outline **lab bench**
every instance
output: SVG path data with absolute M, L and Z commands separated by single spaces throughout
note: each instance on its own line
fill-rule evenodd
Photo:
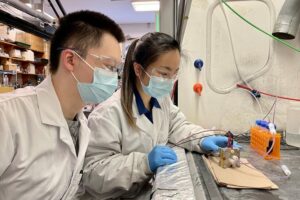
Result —
M 241 189 L 234 189 L 218 186 L 210 172 L 205 164 L 201 154 L 196 153 L 186 152 L 182 149 L 178 150 L 185 153 L 185 158 L 180 157 L 179 161 L 183 159 L 186 160 L 185 165 L 187 166 L 181 166 L 182 169 L 188 168 L 188 173 L 183 174 L 182 170 L 178 170 L 179 174 L 176 175 L 176 171 L 172 170 L 173 174 L 165 170 L 169 178 L 163 182 L 165 186 L 169 180 L 170 188 L 162 192 L 159 190 L 155 193 L 159 193 L 163 195 L 154 195 L 152 199 L 154 200 L 163 199 L 170 199 L 174 200 L 189 197 L 188 199 L 203 200 L 219 200 L 223 199 L 236 200 L 242 199 L 253 200 L 296 200 L 300 199 L 300 150 L 286 145 L 281 145 L 281 159 L 276 161 L 271 161 L 265 160 L 248 146 L 250 145 L 246 143 L 242 143 L 241 157 L 245 158 L 256 168 L 261 171 L 280 188 L 277 190 Z M 283 164 L 287 166 L 292 173 L 290 177 L 287 177 L 283 172 L 280 166 Z M 181 190 L 186 192 L 181 195 L 179 189 L 176 193 L 172 187 L 175 183 Z M 190 182 L 193 184 L 193 190 L 189 190 L 189 194 L 187 194 L 188 188 L 190 189 Z M 175 179 L 180 179 L 178 184 Z

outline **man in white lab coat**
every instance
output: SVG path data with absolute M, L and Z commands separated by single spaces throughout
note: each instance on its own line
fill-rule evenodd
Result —
M 86 123 L 86 119 L 81 110 L 87 103 L 98 103 L 103 101 L 115 91 L 117 84 L 117 75 L 116 68 L 120 61 L 121 55 L 119 43 L 124 40 L 124 36 L 118 25 L 107 17 L 99 13 L 88 11 L 80 11 L 68 15 L 61 19 L 60 24 L 51 41 L 50 62 L 50 75 L 38 86 L 34 88 L 21 89 L 13 93 L 0 96 L 0 200 L 49 200 L 74 199 L 78 190 L 82 174 L 82 166 L 88 143 L 90 133 Z

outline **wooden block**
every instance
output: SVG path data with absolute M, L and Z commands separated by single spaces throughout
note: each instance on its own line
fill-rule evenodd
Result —
M 12 87 L 0 87 L 0 93 L 4 93 L 11 92 L 15 89 Z

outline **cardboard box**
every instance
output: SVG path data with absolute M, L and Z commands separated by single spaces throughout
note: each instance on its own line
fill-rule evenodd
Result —
M 32 46 L 29 48 L 36 51 L 44 52 L 44 40 L 41 38 L 31 34 L 23 32 L 18 32 L 20 33 L 17 33 L 16 41 L 21 42 Z
M 11 28 L 4 24 L 0 23 L 0 36 L 1 40 L 5 40 L 9 41 L 14 42 L 16 38 L 16 30 L 15 28 Z
M 0 93 L 4 93 L 11 92 L 15 89 L 12 87 L 0 87 Z
M 30 37 L 31 34 L 21 31 L 18 31 L 16 35 L 16 40 L 17 42 L 21 42 L 29 45 L 31 44 L 30 41 L 31 40 Z
M 44 51 L 43 58 L 48 59 L 49 59 L 50 47 L 50 41 L 44 41 Z
M 5 64 L 4 66 L 4 70 L 9 71 L 16 71 L 17 69 L 17 64 L 8 63 L 10 64 Z
M 44 39 L 41 38 L 34 35 L 30 35 L 30 39 L 31 49 L 37 51 L 44 52 Z

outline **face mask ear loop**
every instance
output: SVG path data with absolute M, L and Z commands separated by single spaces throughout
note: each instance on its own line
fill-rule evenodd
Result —
M 143 66 L 140 65 L 145 74 L 150 78 L 151 78 L 151 74 L 150 76 L 146 71 Z
M 75 76 L 73 72 L 71 72 L 72 75 L 77 82 L 79 82 L 77 78 Z
M 146 84 L 145 86 L 140 77 L 139 78 L 140 82 L 142 86 L 146 87 Z
M 73 51 L 87 66 L 88 64 L 88 67 L 92 69 L 94 71 L 96 70 L 84 59 L 75 51 Z
M 151 79 L 151 77 L 145 70 L 142 65 L 140 65 L 142 70 L 143 70 L 143 73 L 144 71 L 146 75 Z M 142 81 L 140 77 L 141 76 L 138 77 L 140 81 L 143 86 L 146 86 Z

